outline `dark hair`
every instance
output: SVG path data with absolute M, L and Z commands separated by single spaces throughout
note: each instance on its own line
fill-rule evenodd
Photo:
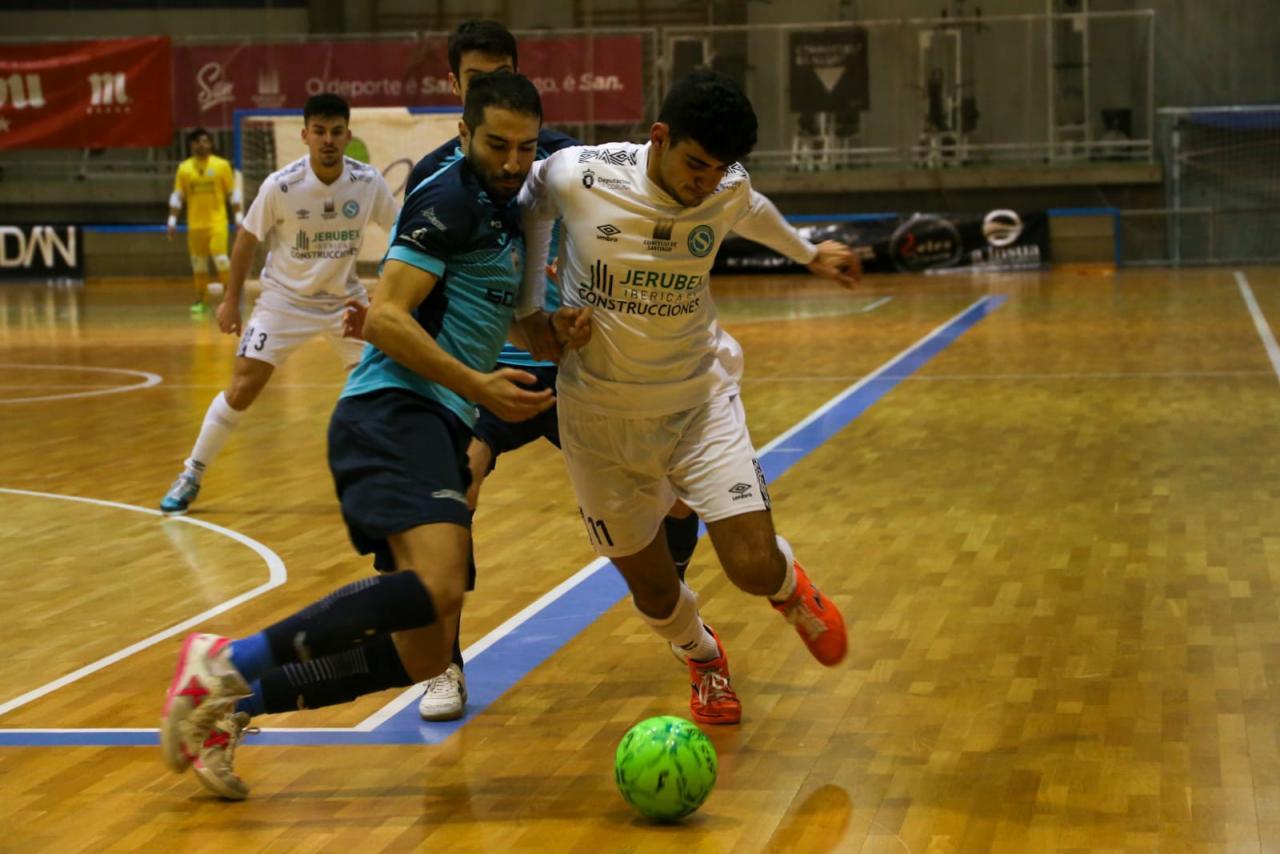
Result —
M 202 127 L 197 127 L 188 132 L 186 139 L 186 144 L 189 151 L 192 144 L 200 137 L 208 137 L 212 144 L 212 136 L 208 130 Z
M 698 69 L 676 82 L 665 98 L 657 120 L 669 126 L 672 146 L 686 138 L 692 139 L 714 157 L 726 163 L 735 162 L 750 153 L 757 141 L 757 119 L 750 101 L 734 81 L 725 75 L 708 69 Z
M 462 119 L 472 133 L 484 120 L 485 109 L 492 106 L 503 108 L 535 116 L 541 121 L 543 115 L 540 97 L 537 89 L 529 79 L 512 71 L 501 70 L 477 75 L 471 80 L 467 92 Z
M 491 20 L 468 20 L 459 25 L 449 37 L 447 50 L 449 66 L 455 77 L 459 75 L 462 54 L 469 52 L 478 52 L 490 55 L 510 57 L 513 69 L 518 67 L 517 47 L 515 38 L 501 23 Z
M 330 93 L 321 93 L 308 98 L 304 106 L 304 124 L 313 116 L 332 117 L 340 117 L 349 123 L 350 117 L 350 108 L 348 102 L 340 96 Z

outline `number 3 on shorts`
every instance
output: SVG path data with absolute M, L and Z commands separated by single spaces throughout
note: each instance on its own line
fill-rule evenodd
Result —
M 257 332 L 254 326 L 250 325 L 245 331 L 238 350 L 237 355 L 242 357 L 247 355 L 247 352 L 250 347 L 256 352 L 262 351 L 268 338 L 268 333 L 264 332 Z M 256 334 L 257 340 L 253 340 Z

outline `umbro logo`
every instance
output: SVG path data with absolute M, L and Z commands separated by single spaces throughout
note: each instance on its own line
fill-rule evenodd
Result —
M 751 497 L 751 493 L 753 489 L 753 485 L 740 482 L 729 488 L 729 492 L 734 494 L 734 501 L 745 499 Z
M 596 227 L 597 233 L 597 239 L 609 242 L 617 242 L 617 235 L 621 233 L 621 229 L 612 224 L 603 224 Z

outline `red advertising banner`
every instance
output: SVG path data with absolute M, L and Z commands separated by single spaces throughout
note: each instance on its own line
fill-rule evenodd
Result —
M 0 150 L 27 148 L 102 148 L 169 145 L 172 133 L 170 44 L 166 37 L 138 38 L 7 46 L 0 53 Z
M 418 40 L 352 41 L 242 45 L 186 45 L 173 48 L 176 118 L 180 127 L 229 127 L 235 109 L 301 109 L 309 96 L 323 92 L 339 93 L 354 107 L 411 106 L 459 106 L 449 87 L 445 41 L 440 39 Z M 545 119 L 549 124 L 593 122 L 631 123 L 644 120 L 643 37 L 625 35 L 590 38 L 522 38 L 520 42 L 520 70 L 534 81 L 542 95 Z

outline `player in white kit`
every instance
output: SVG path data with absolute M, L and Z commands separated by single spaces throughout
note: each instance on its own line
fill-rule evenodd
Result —
M 348 371 L 359 362 L 364 342 L 344 336 L 344 302 L 352 298 L 367 303 L 367 295 L 356 274 L 356 261 L 370 221 L 390 232 L 400 208 L 378 169 L 343 156 L 351 137 L 349 105 L 339 95 L 323 94 L 311 97 L 305 105 L 302 138 L 310 152 L 266 178 L 235 239 L 226 295 L 215 313 L 220 329 L 227 334 L 241 334 L 240 294 L 259 242 L 266 242 L 268 251 L 261 277 L 262 293 L 242 334 L 230 386 L 212 401 L 184 470 L 161 501 L 160 509 L 169 514 L 184 514 L 198 493 L 205 471 L 278 366 L 308 340 L 321 335 L 336 349 Z
M 530 340 L 537 340 L 546 323 L 537 308 L 551 223 L 564 219 L 559 281 L 565 306 L 593 306 L 593 337 L 587 346 L 563 356 L 557 387 L 561 439 L 569 473 L 592 545 L 617 565 L 643 618 L 689 662 L 692 716 L 701 723 L 738 723 L 742 707 L 731 685 L 723 646 L 701 620 L 693 592 L 679 581 L 662 532 L 662 518 L 677 497 L 703 518 L 729 580 L 746 592 L 763 596 L 794 625 L 815 658 L 831 667 L 843 659 L 848 644 L 838 607 L 812 584 L 784 539 L 775 534 L 766 484 L 749 436 L 739 392 L 743 353 L 736 341 L 721 328 L 709 290 L 709 275 L 718 245 L 732 230 L 807 265 L 810 271 L 852 288 L 860 272 L 855 254 L 835 241 L 814 246 L 789 226 L 769 200 L 752 189 L 741 159 L 756 141 L 756 119 L 750 102 L 730 79 L 711 71 L 697 71 L 673 86 L 645 145 L 622 143 L 564 149 L 535 164 L 520 196 L 528 251 L 519 316 Z

